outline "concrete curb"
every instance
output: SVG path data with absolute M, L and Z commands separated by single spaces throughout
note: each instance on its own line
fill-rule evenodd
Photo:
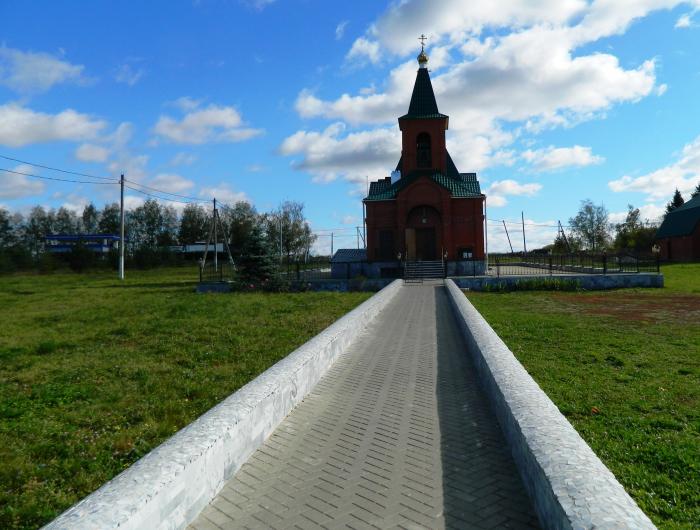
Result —
M 614 274 L 577 274 L 533 275 L 473 277 L 464 276 L 460 277 L 453 277 L 452 280 L 461 288 L 479 291 L 485 290 L 487 287 L 496 288 L 500 285 L 507 286 L 512 286 L 524 281 L 537 281 L 568 282 L 573 281 L 578 282 L 581 289 L 592 290 L 599 290 L 640 287 L 647 288 L 662 288 L 664 284 L 664 278 L 662 274 L 652 273 L 616 273 Z
M 402 281 L 395 281 L 320 333 L 139 460 L 135 464 L 69 509 L 44 528 L 51 529 L 103 529 L 114 528 L 139 529 L 170 529 L 183 528 L 197 516 L 230 478 L 288 414 L 308 393 L 337 358 L 344 353 L 351 342 L 390 301 L 402 286 Z
M 445 283 L 452 306 L 474 362 L 481 382 L 503 431 L 517 466 L 543 526 L 552 529 L 653 529 L 654 525 L 526 371 L 503 342 L 479 313 L 471 304 L 453 281 L 448 279 Z

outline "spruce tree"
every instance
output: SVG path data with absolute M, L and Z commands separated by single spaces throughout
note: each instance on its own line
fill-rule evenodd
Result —
M 236 264 L 238 268 L 241 281 L 247 286 L 259 287 L 266 282 L 270 281 L 277 269 L 276 258 L 271 244 L 261 225 L 257 223 L 252 226 L 247 238 L 243 242 L 241 246 L 241 254 Z
M 691 198 L 694 198 L 700 195 L 700 181 L 691 195 Z
M 683 205 L 685 202 L 683 198 L 678 189 L 676 189 L 672 199 L 667 205 L 666 210 L 666 214 L 670 213 L 677 208 Z

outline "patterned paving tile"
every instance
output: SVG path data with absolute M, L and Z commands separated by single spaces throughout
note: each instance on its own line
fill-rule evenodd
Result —
M 192 525 L 191 529 L 231 528 L 476 528 L 538 528 L 538 523 L 496 422 L 478 386 L 442 284 L 406 286 L 303 401 L 238 472 Z

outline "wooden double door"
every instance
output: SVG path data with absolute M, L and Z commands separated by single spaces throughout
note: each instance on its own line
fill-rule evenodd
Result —
M 436 230 L 435 227 L 427 227 L 423 228 L 406 228 L 406 248 L 408 260 L 429 261 L 438 259 Z

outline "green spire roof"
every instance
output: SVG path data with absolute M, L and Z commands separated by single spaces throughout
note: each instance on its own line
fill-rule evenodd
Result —
M 418 71 L 409 107 L 408 113 L 400 117 L 399 120 L 406 119 L 418 119 L 447 118 L 446 115 L 439 113 L 428 70 L 427 68 L 420 68 Z

